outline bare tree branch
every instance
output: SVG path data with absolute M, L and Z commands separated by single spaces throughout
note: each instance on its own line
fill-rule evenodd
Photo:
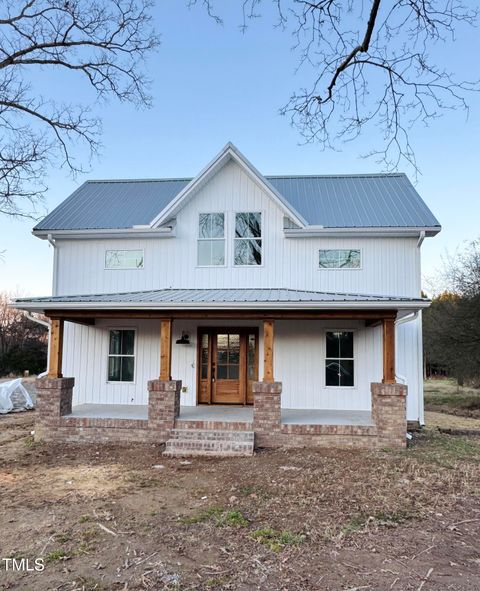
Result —
M 149 0 L 25 0 L 17 3 L 3 3 L 0 8 L 0 130 L 2 139 L 0 145 L 0 213 L 16 216 L 33 216 L 45 190 L 45 176 L 49 166 L 56 165 L 64 166 L 73 174 L 84 171 L 83 165 L 76 162 L 75 154 L 78 144 L 86 144 L 92 157 L 98 150 L 101 131 L 101 120 L 92 113 L 88 105 L 59 104 L 55 97 L 42 97 L 26 81 L 30 69 L 61 70 L 84 78 L 100 99 L 116 98 L 122 101 L 129 101 L 140 107 L 150 105 L 151 99 L 147 92 L 149 83 L 143 68 L 146 56 L 158 46 L 159 40 L 153 31 Z

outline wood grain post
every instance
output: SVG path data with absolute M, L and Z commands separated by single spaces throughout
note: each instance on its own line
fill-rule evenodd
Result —
M 384 318 L 383 323 L 383 383 L 388 384 L 392 384 L 396 383 L 395 372 L 395 320 L 390 318 Z
M 264 350 L 264 364 L 263 381 L 267 383 L 274 383 L 274 320 L 264 320 L 263 326 L 264 330 L 263 340 Z
M 62 369 L 63 341 L 64 325 L 64 319 L 51 319 L 50 340 L 50 346 L 49 365 L 48 378 L 63 378 Z
M 165 319 L 161 321 L 160 340 L 160 380 L 171 380 L 171 368 L 172 346 L 172 319 Z

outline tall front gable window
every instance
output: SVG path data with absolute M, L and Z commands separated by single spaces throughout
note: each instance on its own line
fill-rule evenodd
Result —
M 198 241 L 198 257 L 197 261 L 199 266 L 221 266 L 225 265 L 225 217 L 224 213 L 201 213 L 199 216 Z
M 262 265 L 262 217 L 260 212 L 243 212 L 235 215 L 234 261 L 234 265 Z
M 326 386 L 347 387 L 354 387 L 354 333 L 351 331 L 328 331 L 326 334 L 326 353 L 325 376 L 325 382 Z

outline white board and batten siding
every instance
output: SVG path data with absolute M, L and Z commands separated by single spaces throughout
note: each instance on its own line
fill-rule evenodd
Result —
M 176 218 L 176 238 L 136 239 L 57 240 L 55 295 L 69 295 L 95 293 L 113 293 L 170 288 L 233 288 L 240 287 L 279 288 L 416 297 L 420 295 L 420 251 L 415 238 L 352 237 L 344 238 L 285 238 L 283 230 L 285 214 L 237 164 L 229 162 L 181 209 Z M 152 321 L 124 321 L 117 323 L 101 320 L 94 328 L 66 323 L 64 357 L 64 374 L 76 377 L 74 403 L 147 404 L 147 381 L 159 376 L 159 325 Z M 283 382 L 282 406 L 286 408 L 331 408 L 361 410 L 370 409 L 370 382 L 381 380 L 382 354 L 380 329 L 366 329 L 359 323 L 346 323 L 356 330 L 356 386 L 352 389 L 324 388 L 324 332 L 326 326 L 341 327 L 338 323 L 276 321 L 275 378 Z M 417 320 L 397 328 L 397 373 L 406 378 L 409 387 L 408 418 L 417 421 L 422 409 L 421 358 L 421 322 Z M 134 326 L 137 330 L 135 384 L 107 384 L 108 327 Z M 233 263 L 233 243 L 235 212 L 260 211 L 262 216 L 263 265 L 236 268 Z M 199 213 L 226 212 L 226 265 L 222 267 L 198 267 L 197 262 L 197 238 Z M 182 328 L 191 334 L 192 344 L 188 346 L 173 346 L 172 377 L 182 380 L 187 389 L 182 395 L 182 404 L 196 404 L 196 321 L 175 321 L 173 338 L 180 336 Z M 361 249 L 361 269 L 319 270 L 318 253 L 319 249 Z M 105 251 L 113 249 L 143 249 L 145 268 L 137 270 L 105 270 Z M 255 322 L 246 322 L 250 326 L 260 325 Z
M 358 410 L 371 410 L 370 382 L 382 380 L 382 336 L 380 327 L 366 328 L 358 321 L 293 321 L 284 320 L 275 322 L 275 344 L 274 365 L 275 379 L 282 382 L 282 408 Z M 120 323 L 100 319 L 95 327 L 66 323 L 65 330 L 66 341 L 64 367 L 64 375 L 75 376 L 74 404 L 92 403 L 105 404 L 148 404 L 147 381 L 158 377 L 160 353 L 159 322 L 151 320 L 125 320 Z M 259 328 L 259 378 L 262 379 L 263 346 L 261 324 L 257 321 L 203 321 L 181 320 L 173 323 L 172 375 L 174 379 L 181 379 L 186 391 L 181 393 L 181 404 L 187 406 L 196 405 L 197 327 L 202 326 L 246 326 Z M 351 388 L 325 387 L 325 331 L 332 329 L 350 329 L 354 331 L 355 365 L 355 386 Z M 135 381 L 131 384 L 107 382 L 108 347 L 108 332 L 110 328 L 136 328 Z M 399 355 L 398 373 L 406 378 L 411 388 L 417 381 L 414 349 L 406 363 Z M 409 398 L 408 419 L 418 416 L 417 391 L 412 391 Z M 191 336 L 191 345 L 176 345 L 175 340 L 181 336 L 183 330 Z
M 151 239 L 83 240 L 57 240 L 58 276 L 55 295 L 71 295 L 91 293 L 113 293 L 168 288 L 229 288 L 246 287 L 271 288 L 275 287 L 310 290 L 419 297 L 420 291 L 420 257 L 415 238 L 285 238 L 283 231 L 284 212 L 234 163 L 229 163 L 177 214 L 176 238 Z M 259 266 L 233 266 L 233 243 L 235 211 L 261 211 L 262 215 L 263 264 Z M 197 267 L 198 213 L 226 212 L 226 254 L 227 264 L 223 267 Z M 319 249 L 361 249 L 362 268 L 346 270 L 319 269 Z M 139 270 L 105 270 L 105 250 L 126 248 L 144 250 L 144 268 Z

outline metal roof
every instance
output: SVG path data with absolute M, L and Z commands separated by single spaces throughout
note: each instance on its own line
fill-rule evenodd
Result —
M 388 174 L 319 176 L 266 176 L 265 178 L 310 225 L 318 225 L 327 228 L 423 228 L 440 227 L 439 223 L 419 195 L 405 174 Z M 121 180 L 87 181 L 37 225 L 33 231 L 60 230 L 117 229 L 126 229 L 136 225 L 148 225 L 192 179 Z
M 225 304 L 239 305 L 244 304 L 255 304 L 259 307 L 263 304 L 292 304 L 299 303 L 316 305 L 320 304 L 357 303 L 379 303 L 396 304 L 400 303 L 417 304 L 428 303 L 426 299 L 394 296 L 323 292 L 277 288 L 263 288 L 249 289 L 245 288 L 215 289 L 170 289 L 103 294 L 52 296 L 32 298 L 19 298 L 14 301 L 15 307 L 21 308 L 26 304 L 29 309 L 34 305 L 39 308 L 46 304 L 51 309 L 55 304 L 59 309 L 64 304 L 92 304 L 96 305 L 117 304 L 151 306 L 159 305 L 170 306 L 198 305 L 203 306 Z

